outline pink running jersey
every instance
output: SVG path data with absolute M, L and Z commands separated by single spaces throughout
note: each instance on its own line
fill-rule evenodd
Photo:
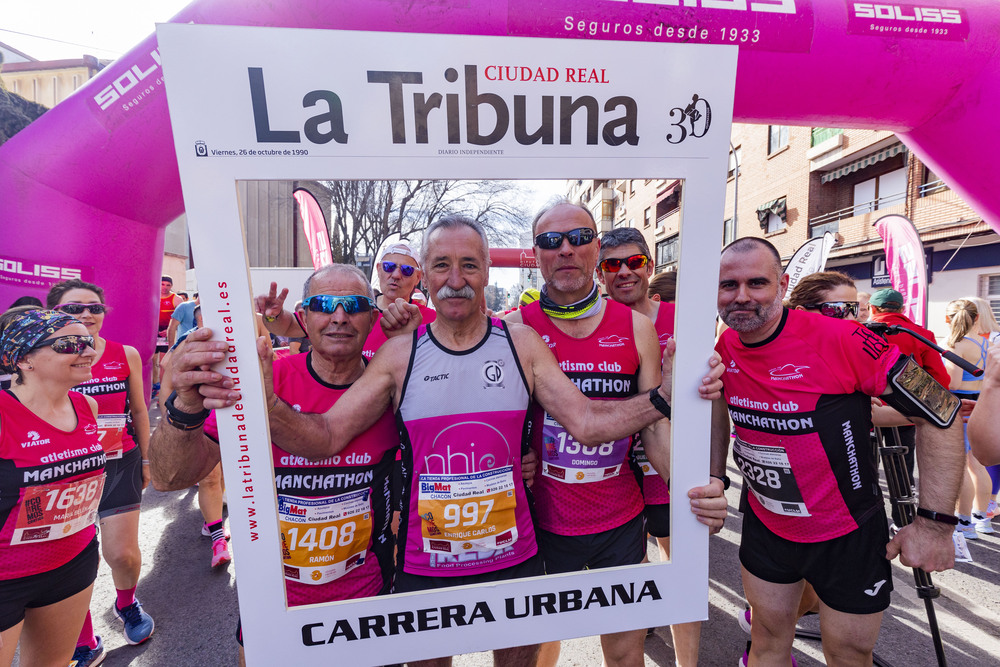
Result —
M 538 552 L 521 470 L 522 445 L 527 434 L 529 397 L 526 382 L 505 323 L 492 317 L 483 338 L 474 348 L 457 353 L 444 347 L 425 324 L 414 333 L 414 345 L 397 412 L 402 439 L 403 512 L 399 529 L 400 556 L 404 572 L 425 576 L 465 576 L 495 571 L 522 563 Z
M 399 438 L 391 411 L 386 411 L 374 425 L 335 456 L 317 462 L 295 456 L 272 444 L 287 599 L 289 606 L 294 606 L 367 597 L 380 593 L 391 579 L 393 546 L 391 531 L 390 484 L 392 466 Z M 326 384 L 316 375 L 311 363 L 313 352 L 280 358 L 274 365 L 274 391 L 299 412 L 320 413 L 327 411 L 349 387 Z M 214 412 L 205 426 L 206 435 L 218 439 Z
M 640 434 L 637 434 L 633 454 L 637 467 L 642 473 L 642 494 L 646 505 L 654 505 L 669 504 L 670 497 L 667 485 L 651 465 L 646 456 Z M 654 326 L 658 337 L 661 352 L 673 336 L 675 316 L 675 303 L 660 302 Z
M 532 488 L 535 500 L 537 522 L 543 530 L 562 535 L 590 535 L 616 528 L 636 517 L 643 509 L 644 501 L 629 462 L 633 436 L 591 447 L 580 444 L 552 417 L 536 406 L 536 426 L 532 444 L 539 456 L 541 468 Z M 563 371 L 587 397 L 612 400 L 628 398 L 638 392 L 639 358 L 632 325 L 633 310 L 621 304 L 607 299 L 601 323 L 589 337 L 579 339 L 567 335 L 557 328 L 543 312 L 539 301 L 520 308 L 524 323 L 536 330 L 554 353 Z
M 128 395 L 130 370 L 123 345 L 109 340 L 105 340 L 105 348 L 101 357 L 92 367 L 92 379 L 74 388 L 78 392 L 89 395 L 96 400 L 99 409 L 98 422 L 101 443 L 104 448 L 108 459 L 119 459 L 137 446 L 133 436 L 133 429 Z
M 69 432 L 63 431 L 40 419 L 7 390 L 0 393 L 0 530 L 0 580 L 16 579 L 56 569 L 80 554 L 96 535 L 95 523 L 103 488 L 106 457 L 98 440 L 97 426 L 91 409 L 83 395 L 73 391 L 68 392 L 78 419 L 75 429 Z
M 732 328 L 723 333 L 716 347 L 725 365 L 724 394 L 736 431 L 733 447 L 734 457 L 750 490 L 749 507 L 774 534 L 794 542 L 820 542 L 848 534 L 883 507 L 876 461 L 868 439 L 871 426 L 871 396 L 878 396 L 886 389 L 888 372 L 901 354 L 897 348 L 859 324 L 803 311 L 785 309 L 776 333 L 761 343 L 744 344 Z
M 377 316 L 371 331 L 365 342 L 363 350 L 363 354 L 366 359 L 371 360 L 378 348 L 388 340 L 382 329 L 380 321 L 382 317 L 381 313 L 377 313 Z M 422 316 L 422 324 L 426 325 L 434 321 L 436 315 L 436 311 L 430 308 L 417 304 Z

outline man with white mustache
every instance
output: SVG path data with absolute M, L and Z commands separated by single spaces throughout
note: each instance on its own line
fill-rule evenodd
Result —
M 294 454 L 316 460 L 335 455 L 390 407 L 394 407 L 401 432 L 404 507 L 398 540 L 399 545 L 394 592 L 406 592 L 540 575 L 542 569 L 521 472 L 522 442 L 527 431 L 530 401 L 533 397 L 581 443 L 614 441 L 646 428 L 652 432 L 669 427 L 662 410 L 669 410 L 671 365 L 666 363 L 655 397 L 643 395 L 624 401 L 589 401 L 561 371 L 545 343 L 531 328 L 487 316 L 479 309 L 489 276 L 488 243 L 481 224 L 463 216 L 450 216 L 431 223 L 424 236 L 422 258 L 438 318 L 431 325 L 419 323 L 416 308 L 400 300 L 387 308 L 385 317 L 416 328 L 412 335 L 395 336 L 382 346 L 365 372 L 326 414 L 304 414 L 272 395 L 267 341 L 260 340 L 273 441 Z M 725 518 L 725 499 L 710 486 L 692 490 L 692 506 L 700 521 L 717 529 Z M 239 393 L 219 382 L 201 389 L 207 407 L 229 407 L 239 398 Z M 495 664 L 534 665 L 537 645 L 496 650 Z M 720 367 L 716 365 L 698 390 L 704 398 L 718 397 Z M 451 665 L 450 656 L 408 664 Z

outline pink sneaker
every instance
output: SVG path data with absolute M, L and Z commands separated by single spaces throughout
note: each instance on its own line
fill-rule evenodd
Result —
M 232 561 L 227 542 L 225 539 L 215 540 L 212 546 L 212 554 L 211 567 L 215 568 L 226 565 Z

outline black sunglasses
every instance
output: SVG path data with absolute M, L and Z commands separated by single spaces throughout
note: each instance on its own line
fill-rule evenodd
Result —
M 100 303 L 66 303 L 55 306 L 55 310 L 71 315 L 77 315 L 81 314 L 85 311 L 89 311 L 91 314 L 98 315 L 106 313 L 107 309 L 107 305 Z
M 391 274 L 398 266 L 403 276 L 408 277 L 412 276 L 416 268 L 413 265 L 399 264 L 389 261 L 383 261 L 382 264 L 383 271 L 388 274 Z
M 360 312 L 369 312 L 375 308 L 375 302 L 367 296 L 359 295 L 336 296 L 332 295 L 313 295 L 303 301 L 302 307 L 312 312 L 319 312 L 327 314 L 333 314 L 338 306 L 342 307 L 346 314 L 351 315 Z
M 597 232 L 589 228 L 579 228 L 564 232 L 547 232 L 539 234 L 534 239 L 535 243 L 539 248 L 547 250 L 553 250 L 559 248 L 562 244 L 563 238 L 567 238 L 572 246 L 579 246 L 589 244 L 596 238 Z
M 804 305 L 803 307 L 810 310 L 818 310 L 824 316 L 840 319 L 844 319 L 849 314 L 857 317 L 859 310 L 859 301 L 837 301 L 835 302 L 825 302 L 821 303 Z
M 606 258 L 599 263 L 599 267 L 603 272 L 616 273 L 620 270 L 623 264 L 627 266 L 631 271 L 636 271 L 647 265 L 649 258 L 642 254 L 638 254 L 623 258 Z
M 53 351 L 59 354 L 68 354 L 79 355 L 83 353 L 87 347 L 93 348 L 95 347 L 93 335 L 66 335 L 58 337 L 44 340 L 35 345 L 33 349 L 39 349 L 45 347 L 52 347 Z

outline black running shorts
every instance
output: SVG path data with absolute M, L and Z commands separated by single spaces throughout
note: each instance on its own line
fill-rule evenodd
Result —
M 107 475 L 98 513 L 100 519 L 139 510 L 142 496 L 142 459 L 140 447 L 136 446 L 130 452 L 125 452 L 121 459 L 108 459 L 105 470 Z
M 397 568 L 393 589 L 393 593 L 399 593 L 428 590 L 448 587 L 489 583 L 536 576 L 544 574 L 541 557 L 537 554 L 520 563 L 509 567 L 490 572 L 461 576 L 445 576 L 439 577 L 416 575 L 404 572 L 401 568 Z
M 98 542 L 96 537 L 80 553 L 68 562 L 50 571 L 10 580 L 0 580 L 0 631 L 5 631 L 21 622 L 25 616 L 25 609 L 45 607 L 69 598 L 84 590 L 95 581 L 99 565 Z
M 753 575 L 766 581 L 779 584 L 792 584 L 804 579 L 813 586 L 822 602 L 836 611 L 853 614 L 869 614 L 883 611 L 890 605 L 890 594 L 893 589 L 890 561 L 885 558 L 886 546 L 889 540 L 888 527 L 884 513 L 877 512 L 854 531 L 838 538 L 816 543 L 799 543 L 786 540 L 772 533 L 749 508 L 744 514 L 741 544 L 739 554 L 742 565 Z
M 670 536 L 670 503 L 646 505 L 644 509 L 644 515 L 646 523 L 646 532 L 655 537 L 660 538 L 666 538 Z
M 597 534 L 569 536 L 556 534 L 536 528 L 536 536 L 547 574 L 553 574 L 642 563 L 646 554 L 645 531 L 643 514 L 639 513 L 635 518 L 618 527 Z

